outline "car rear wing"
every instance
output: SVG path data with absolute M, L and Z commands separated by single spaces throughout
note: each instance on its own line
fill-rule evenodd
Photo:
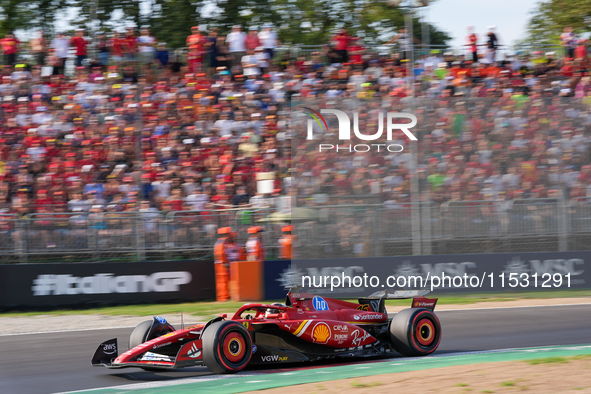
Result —
M 433 311 L 438 299 L 430 299 L 423 296 L 431 292 L 428 290 L 399 290 L 392 292 L 387 290 L 383 290 L 374 293 L 367 297 L 358 299 L 359 304 L 361 305 L 361 309 L 374 312 L 387 313 L 385 306 L 385 299 L 413 299 L 411 306 L 413 308 L 424 308 Z
M 431 292 L 428 290 L 397 290 L 395 291 L 383 290 L 374 293 L 367 297 L 367 299 L 379 299 L 383 298 L 388 299 L 406 299 L 418 297 L 422 297 Z

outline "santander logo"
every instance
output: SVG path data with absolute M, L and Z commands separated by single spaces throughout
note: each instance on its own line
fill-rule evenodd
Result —
M 355 315 L 352 317 L 356 320 L 380 320 L 384 318 L 384 314 L 378 313 L 376 314 L 371 314 Z

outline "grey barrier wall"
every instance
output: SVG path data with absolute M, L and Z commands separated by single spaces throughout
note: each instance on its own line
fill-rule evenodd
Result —
M 424 288 L 433 288 L 433 295 L 452 292 L 459 293 L 510 292 L 521 291 L 583 289 L 591 289 L 591 251 L 574 252 L 483 254 L 467 254 L 428 256 L 406 256 L 392 257 L 294 260 L 290 260 L 265 261 L 264 280 L 266 299 L 282 299 L 289 284 L 301 286 L 303 278 L 309 277 L 310 286 L 304 286 L 303 291 L 333 297 L 354 297 L 366 296 L 376 291 Z M 156 262 L 33 264 L 0 264 L 0 309 L 58 308 L 62 307 L 214 300 L 215 296 L 215 281 L 214 266 L 211 261 L 185 261 Z M 365 279 L 369 286 L 342 285 L 331 288 L 331 280 L 321 283 L 323 278 L 341 278 L 345 277 Z M 372 287 L 371 277 L 377 278 L 380 282 Z M 387 284 L 387 277 L 394 278 L 393 287 Z M 405 279 L 404 286 L 398 286 L 395 280 Z
M 215 285 L 214 266 L 212 261 L 186 261 L 110 263 L 23 264 L 10 264 L 0 265 L 0 309 L 31 308 L 53 308 L 79 306 L 92 306 L 110 304 L 129 304 L 210 300 L 215 299 Z
M 376 291 L 426 288 L 433 289 L 433 294 L 452 293 L 514 292 L 519 291 L 583 289 L 591 289 L 591 251 L 574 252 L 482 254 L 470 254 L 392 257 L 327 259 L 292 260 L 292 283 L 302 286 L 306 292 L 334 297 L 352 297 L 367 296 Z

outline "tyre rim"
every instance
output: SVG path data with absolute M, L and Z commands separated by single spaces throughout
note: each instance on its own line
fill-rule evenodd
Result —
M 423 317 L 418 323 L 416 327 L 416 336 L 417 340 L 421 346 L 427 347 L 432 345 L 435 339 L 435 328 L 433 322 L 429 319 Z
M 236 332 L 231 332 L 225 336 L 223 343 L 223 353 L 225 358 L 229 361 L 235 363 L 239 362 L 243 359 L 246 352 L 246 344 L 244 338 L 240 333 Z

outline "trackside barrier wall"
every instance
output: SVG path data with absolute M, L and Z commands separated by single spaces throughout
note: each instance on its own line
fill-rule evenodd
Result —
M 302 284 L 302 276 L 309 276 L 318 283 L 321 276 L 379 277 L 382 285 L 388 276 L 409 278 L 418 277 L 425 279 L 424 287 L 430 288 L 430 278 L 444 276 L 477 277 L 482 284 L 478 286 L 436 286 L 433 294 L 448 293 L 521 292 L 525 291 L 580 290 L 591 289 L 591 251 L 573 252 L 478 254 L 469 254 L 336 259 L 282 260 L 261 262 L 256 277 L 251 276 L 254 291 L 260 294 L 256 299 L 281 300 L 286 296 L 285 286 Z M 52 308 L 114 304 L 130 304 L 214 300 L 216 296 L 214 266 L 212 261 L 186 261 L 110 263 L 18 264 L 0 264 L 0 309 Z M 325 296 L 354 298 L 367 295 L 387 287 L 335 287 L 332 292 L 329 286 L 303 288 L 308 292 Z M 519 277 L 518 286 L 510 286 L 509 277 Z M 562 279 L 561 286 L 555 287 L 557 276 Z M 249 294 L 245 299 L 254 300 L 256 295 Z M 246 289 L 247 284 L 242 282 L 240 286 Z M 533 280 L 537 275 L 537 285 Z M 570 287 L 566 276 L 570 277 Z M 402 288 L 389 287 L 393 290 Z
M 290 268 L 291 264 L 291 260 L 272 260 L 263 262 L 264 286 L 264 300 L 281 300 L 285 299 L 287 293 L 286 288 L 291 282 L 291 272 Z
M 215 299 L 214 265 L 212 261 L 186 261 L 97 263 L 31 264 L 10 264 L 0 265 L 0 309 L 31 308 L 54 308 L 78 306 L 96 306 L 110 304 L 127 304 L 198 301 Z

